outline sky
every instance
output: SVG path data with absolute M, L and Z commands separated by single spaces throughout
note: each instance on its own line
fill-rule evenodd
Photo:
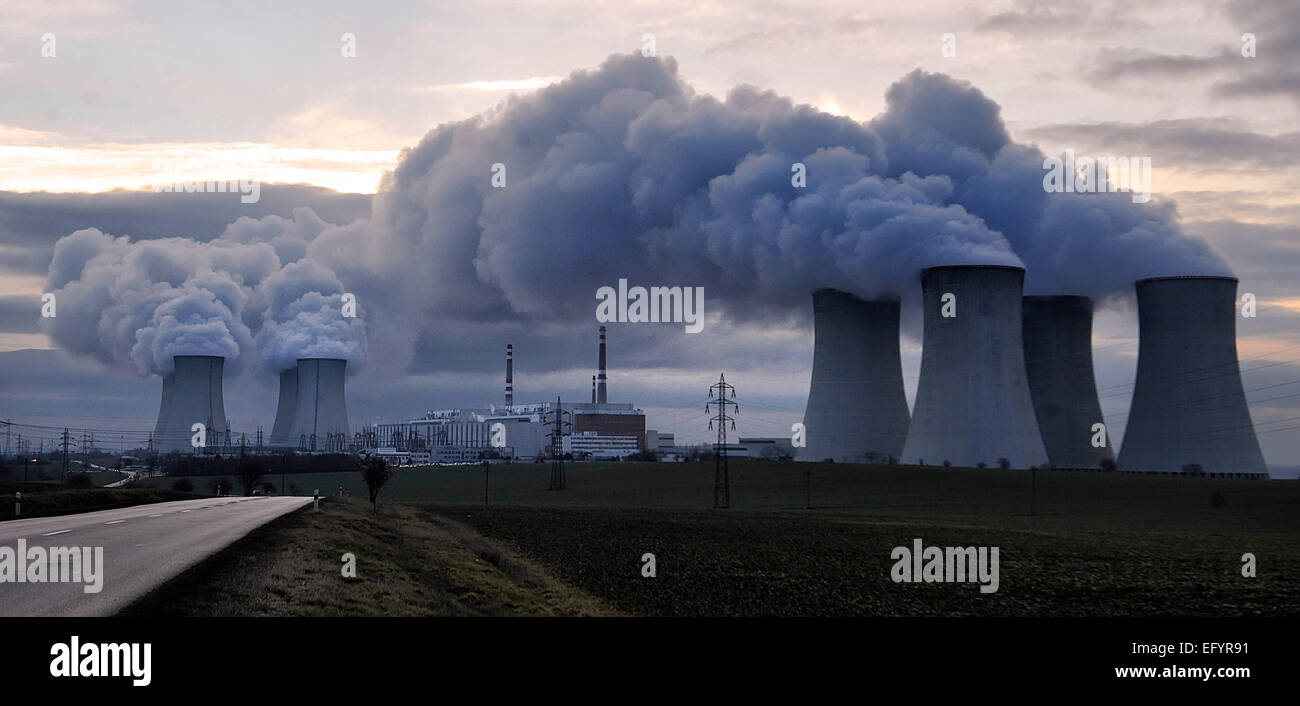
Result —
M 995 104 L 1010 139 L 1048 153 L 1150 156 L 1153 200 L 1187 234 L 1209 243 L 1258 301 L 1258 317 L 1237 320 L 1243 379 L 1265 457 L 1272 466 L 1300 465 L 1300 297 L 1293 285 L 1300 260 L 1300 131 L 1300 7 L 1278 2 L 1012 2 L 817 3 L 609 2 L 255 3 L 76 2 L 12 6 L 0 15 L 0 270 L 0 414 L 31 427 L 84 427 L 123 437 L 153 428 L 159 379 L 78 353 L 48 336 L 36 317 L 57 240 L 83 228 L 142 240 L 242 238 L 268 216 L 303 222 L 294 210 L 305 207 L 334 228 L 331 256 L 343 285 L 377 293 L 386 282 L 349 281 L 349 247 L 358 262 L 389 262 L 413 247 L 401 276 L 459 283 L 455 286 L 399 287 L 403 300 L 433 296 L 432 314 L 407 318 L 406 356 L 373 344 L 348 385 L 353 424 L 413 418 L 428 409 L 483 405 L 500 399 L 503 344 L 516 344 L 516 400 L 586 399 L 595 362 L 595 321 L 565 324 L 529 308 L 545 278 L 481 250 L 489 265 L 451 272 L 414 240 L 393 239 L 387 260 L 368 244 L 385 224 L 401 232 L 401 203 L 431 193 L 433 181 L 394 175 L 389 199 L 374 196 L 402 157 L 439 149 L 431 130 L 479 117 L 488 130 L 511 100 L 525 99 L 576 71 L 597 72 L 611 56 L 640 54 L 649 40 L 695 94 L 723 100 L 743 83 L 859 124 L 888 112 L 890 87 L 918 69 L 967 82 Z M 714 317 L 700 335 L 662 327 L 611 326 L 610 400 L 634 402 L 648 413 L 648 424 L 689 443 L 708 440 L 704 394 L 721 371 L 738 387 L 740 435 L 785 435 L 802 414 L 811 367 L 811 307 L 806 303 Z M 1129 296 L 1108 297 L 1094 324 L 1095 365 L 1103 408 L 1113 441 L 1121 443 L 1137 355 L 1136 314 Z M 226 381 L 226 410 L 236 428 L 270 427 L 275 407 L 274 383 L 252 364 Z M 229 194 L 157 194 L 151 188 L 182 158 L 222 177 L 253 176 L 262 186 L 256 204 Z M 909 399 L 914 394 L 920 354 L 918 314 L 905 312 L 904 375 Z M 473 276 L 504 291 L 501 307 L 451 295 L 478 286 Z M 583 262 L 584 244 L 567 242 L 555 261 Z M 374 310 L 370 328 L 396 326 Z M 1253 56 L 1242 56 L 1246 33 L 1254 35 Z

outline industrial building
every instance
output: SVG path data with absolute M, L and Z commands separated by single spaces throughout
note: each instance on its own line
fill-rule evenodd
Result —
M 807 405 L 803 420 L 807 445 L 798 449 L 796 458 L 801 461 L 874 462 L 895 462 L 901 454 L 909 425 L 909 414 L 904 390 L 899 342 L 900 301 L 896 299 L 883 299 L 867 302 L 847 293 L 831 289 L 822 289 L 813 293 L 814 323 L 814 358 Z
M 915 404 L 902 455 L 902 463 L 940 465 L 946 461 L 958 466 L 995 465 L 1005 462 L 1016 468 L 1047 465 L 1048 460 L 1033 408 L 1024 361 L 1022 334 L 1022 297 L 1024 268 L 988 265 L 934 266 L 922 272 L 923 350 Z
M 796 449 L 789 438 L 759 437 L 740 437 L 736 443 L 725 445 L 728 456 L 769 460 L 779 460 L 795 458 Z M 714 451 L 718 451 L 721 447 L 716 443 L 711 445 Z
M 1084 296 L 1026 296 L 1023 300 L 1023 334 L 1026 371 L 1036 418 L 1050 464 L 1057 469 L 1096 470 L 1115 458 L 1105 429 L 1093 369 L 1092 342 L 1093 301 Z
M 639 449 L 637 438 L 631 435 L 623 435 L 601 434 L 594 431 L 587 431 L 564 436 L 562 440 L 562 451 L 575 459 L 590 459 L 621 460 L 637 453 Z
M 463 408 L 429 411 L 424 417 L 405 422 L 376 425 L 371 435 L 378 445 L 395 453 L 427 452 L 433 463 L 456 463 L 476 460 L 493 452 L 507 458 L 530 459 L 551 454 L 553 426 L 546 423 L 556 406 L 554 402 L 516 404 L 514 397 L 514 344 L 506 344 L 505 406 L 491 405 L 485 408 Z M 609 403 L 606 361 L 607 334 L 604 326 L 599 331 L 598 372 L 593 378 L 591 403 L 560 402 L 562 409 L 572 426 L 565 429 L 561 443 L 562 452 L 574 453 L 576 457 L 623 458 L 646 448 L 645 413 L 629 403 Z M 492 445 L 493 426 L 502 424 L 504 446 Z
M 1135 386 L 1123 444 L 1117 461 L 1121 470 L 1172 473 L 1192 473 L 1231 477 L 1268 478 L 1268 473 L 1257 438 L 1242 385 L 1235 338 L 1237 279 L 1228 277 L 1183 277 L 1147 278 L 1136 283 L 1139 321 L 1139 350 Z

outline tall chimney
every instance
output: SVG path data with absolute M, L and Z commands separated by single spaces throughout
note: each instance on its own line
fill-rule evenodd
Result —
M 592 377 L 592 387 L 591 400 L 592 404 L 596 404 L 596 392 L 597 388 L 596 381 L 596 377 L 594 374 Z
M 510 408 L 513 404 L 513 349 L 512 344 L 507 344 L 506 349 L 506 368 L 505 391 L 505 404 L 507 408 L 507 414 Z
M 606 326 L 601 326 L 599 330 L 599 366 L 598 371 L 597 394 L 596 402 L 600 404 L 607 403 L 606 351 Z

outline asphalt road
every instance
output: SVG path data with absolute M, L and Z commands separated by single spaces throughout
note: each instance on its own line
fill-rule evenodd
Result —
M 0 522 L 0 562 L 4 562 L 2 547 L 17 552 L 19 539 L 24 539 L 30 555 L 32 547 L 103 547 L 102 590 L 96 594 L 84 591 L 85 583 L 37 583 L 0 580 L 0 616 L 109 616 L 158 586 L 269 521 L 313 502 L 311 497 L 216 497 L 204 499 L 159 503 L 87 513 Z

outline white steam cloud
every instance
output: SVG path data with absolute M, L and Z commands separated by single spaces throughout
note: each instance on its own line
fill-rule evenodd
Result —
M 59 298 L 59 317 L 46 328 L 64 348 L 145 373 L 164 371 L 178 352 L 252 357 L 268 372 L 290 366 L 297 357 L 340 357 L 389 370 L 408 365 L 421 332 L 454 332 L 466 322 L 569 321 L 592 316 L 595 288 L 625 279 L 641 285 L 707 286 L 711 311 L 741 318 L 805 309 L 810 291 L 829 286 L 870 297 L 912 289 L 922 267 L 950 264 L 1025 265 L 1028 292 L 1104 295 L 1128 291 L 1136 278 L 1173 274 L 1226 274 L 1228 266 L 1206 243 L 1182 235 L 1170 203 L 1133 204 L 1127 194 L 1056 194 L 1042 190 L 1042 152 L 1010 140 L 996 104 L 967 83 L 915 70 L 888 89 L 888 110 L 867 124 L 831 115 L 746 85 L 722 99 L 693 93 L 671 60 L 616 54 L 600 65 L 477 117 L 436 127 L 386 175 L 367 221 L 330 225 L 305 208 L 287 218 L 240 219 L 209 244 L 180 239 L 133 242 L 88 229 L 60 240 L 48 280 Z M 343 292 L 355 292 L 367 323 L 339 316 Z M 493 186 L 495 164 L 505 165 L 504 189 Z M 799 167 L 807 174 L 805 187 L 791 182 Z

